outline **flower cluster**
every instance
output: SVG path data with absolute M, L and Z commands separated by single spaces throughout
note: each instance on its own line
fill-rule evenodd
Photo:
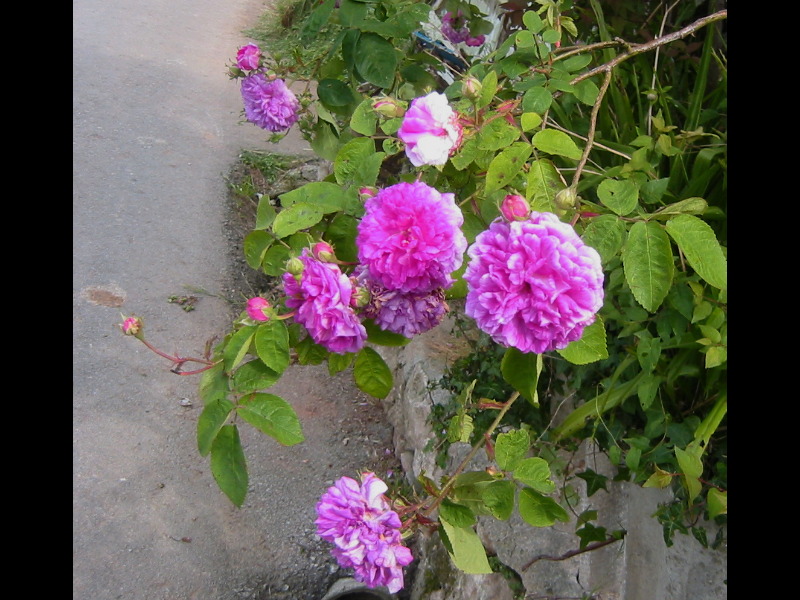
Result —
M 304 249 L 299 259 L 302 266 L 300 274 L 289 272 L 283 274 L 284 290 L 287 296 L 286 306 L 295 310 L 294 319 L 305 327 L 314 341 L 334 353 L 343 354 L 360 350 L 366 341 L 367 332 L 350 305 L 354 287 L 349 279 L 336 264 L 319 261 L 309 254 L 308 249 Z
M 562 222 L 552 213 L 532 211 L 527 220 L 507 222 L 501 219 L 495 220 L 488 229 L 480 233 L 467 251 L 470 261 L 463 276 L 469 286 L 464 311 L 495 341 L 507 347 L 514 347 L 523 352 L 541 353 L 565 348 L 569 343 L 580 338 L 585 327 L 593 323 L 603 303 L 603 272 L 598 252 L 585 244 L 570 225 Z
M 361 484 L 349 477 L 340 477 L 321 497 L 316 506 L 317 520 L 317 534 L 324 540 L 335 545 L 331 552 L 341 567 L 354 569 L 354 578 L 370 587 L 386 586 L 391 593 L 399 591 L 405 585 L 402 567 L 412 563 L 413 557 L 409 549 L 402 544 L 400 529 L 402 523 L 397 513 L 392 510 L 384 495 L 388 488 L 382 480 L 369 471 L 361 474 Z
M 432 92 L 426 95 L 413 100 L 404 115 L 402 123 L 397 133 L 398 137 L 404 142 L 406 154 L 412 164 L 417 167 L 425 165 L 444 165 L 448 159 L 460 146 L 464 131 L 458 120 L 458 116 L 449 104 L 445 95 L 437 92 Z
M 485 41 L 485 36 L 482 34 L 475 36 L 471 35 L 467 19 L 461 10 L 458 10 L 456 15 L 449 11 L 444 14 L 442 18 L 442 32 L 449 41 L 455 44 L 462 42 L 469 46 L 476 47 L 482 45 Z

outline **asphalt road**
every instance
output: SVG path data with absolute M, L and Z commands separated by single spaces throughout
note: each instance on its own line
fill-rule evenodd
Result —
M 347 373 L 330 379 L 322 367 L 293 367 L 272 391 L 293 404 L 300 416 L 307 442 L 287 449 L 249 427 L 240 428 L 250 475 L 250 490 L 244 506 L 237 510 L 217 487 L 195 441 L 198 379 L 169 373 L 169 364 L 117 329 L 122 314 L 143 317 L 148 340 L 167 352 L 200 356 L 208 339 L 226 334 L 236 307 L 225 300 L 233 274 L 228 232 L 225 175 L 242 148 L 310 152 L 294 132 L 277 147 L 267 144 L 265 132 L 250 124 L 240 125 L 241 102 L 237 84 L 227 79 L 226 68 L 237 47 L 249 41 L 241 32 L 255 23 L 266 3 L 252 0 L 138 0 L 74 0 L 73 13 L 73 600 L 283 599 L 316 600 L 342 575 L 327 550 L 314 534 L 314 503 L 336 477 L 350 475 L 391 452 L 391 435 L 378 409 L 354 389 Z M 191 313 L 167 299 L 204 289 Z

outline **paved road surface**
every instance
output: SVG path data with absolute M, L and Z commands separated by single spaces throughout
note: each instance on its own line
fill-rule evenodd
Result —
M 326 547 L 313 536 L 314 504 L 327 485 L 342 474 L 351 475 L 390 447 L 390 435 L 378 411 L 354 390 L 347 374 L 330 380 L 322 368 L 296 367 L 272 390 L 296 406 L 308 441 L 289 450 L 244 425 L 240 428 L 250 471 L 250 491 L 245 505 L 237 510 L 218 489 L 205 459 L 196 452 L 195 426 L 200 404 L 196 395 L 198 379 L 169 374 L 169 364 L 119 332 L 120 313 L 144 317 L 148 339 L 165 351 L 199 356 L 210 337 L 224 334 L 232 320 L 231 305 L 221 298 L 203 295 L 191 313 L 166 300 L 171 296 L 189 294 L 186 285 L 224 295 L 232 277 L 229 240 L 226 236 L 226 190 L 223 178 L 241 148 L 274 149 L 257 126 L 237 124 L 241 110 L 238 86 L 226 77 L 226 64 L 246 40 L 241 31 L 254 24 L 266 5 L 256 0 L 138 0 L 73 0 L 73 600 L 139 600 L 318 599 L 340 575 Z M 286 152 L 308 152 L 306 144 L 293 133 L 277 149 Z

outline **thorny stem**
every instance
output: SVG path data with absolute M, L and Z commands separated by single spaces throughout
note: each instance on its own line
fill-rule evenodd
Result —
M 175 365 L 170 372 L 180 375 L 194 375 L 205 371 L 213 367 L 221 361 L 212 361 L 204 359 L 189 357 L 172 356 L 158 349 L 148 342 L 143 338 L 139 338 L 142 343 L 149 349 L 158 355 L 171 361 Z M 192 371 L 181 372 L 180 369 L 185 362 L 197 362 L 206 366 Z
M 473 446 L 468 454 L 457 467 L 448 481 L 433 500 L 430 506 L 420 511 L 420 515 L 429 516 L 441 503 L 455 484 L 458 475 L 462 472 L 484 444 L 486 439 L 497 427 L 520 394 L 516 390 L 506 402 L 491 425 L 487 428 L 486 436 L 481 437 Z

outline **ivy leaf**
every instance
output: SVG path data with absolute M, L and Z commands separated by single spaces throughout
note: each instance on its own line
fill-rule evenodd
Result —
M 713 230 L 706 222 L 692 215 L 684 214 L 672 219 L 666 223 L 666 230 L 681 250 L 690 266 L 709 284 L 720 289 L 727 289 L 727 264 L 725 256 Z
M 246 421 L 284 446 L 291 446 L 303 441 L 304 437 L 299 420 L 293 408 L 284 400 L 278 396 L 266 393 L 254 393 L 241 400 L 237 407 L 237 413 Z
M 661 227 L 653 222 L 639 222 L 634 224 L 629 231 L 627 240 L 622 252 L 623 267 L 626 280 L 635 298 L 646 310 L 653 313 L 659 308 L 671 287 L 674 268 L 674 260 L 669 239 Z
M 661 489 L 668 487 L 671 483 L 673 479 L 672 475 L 668 472 L 656 466 L 654 472 L 642 485 L 643 488 L 653 487 Z
M 727 493 L 719 490 L 715 488 L 711 488 L 708 492 L 707 497 L 709 516 L 712 519 L 721 514 L 727 514 Z
M 393 380 L 391 371 L 383 359 L 376 351 L 369 347 L 364 347 L 359 352 L 355 360 L 354 369 L 354 376 L 357 387 L 366 393 L 376 398 L 385 398 L 391 390 L 393 385 Z
M 683 476 L 683 480 L 688 492 L 688 502 L 691 504 L 701 491 L 701 485 L 699 481 L 703 469 L 700 454 L 702 451 L 697 445 L 689 444 L 685 450 L 676 446 L 674 449 L 678 464 Z
M 258 356 L 264 363 L 269 368 L 279 374 L 282 374 L 288 366 L 290 359 L 288 335 L 288 331 L 284 322 L 279 320 L 271 320 L 260 324 L 257 328 L 254 340 L 256 352 Z
M 528 487 L 520 489 L 518 507 L 520 515 L 524 521 L 533 526 L 538 527 L 548 527 L 552 525 L 557 521 L 567 522 L 569 518 L 567 511 L 552 499 L 541 494 Z
M 588 523 L 583 527 L 575 532 L 580 537 L 581 541 L 579 546 L 581 550 L 586 547 L 589 543 L 596 541 L 601 542 L 606 540 L 606 528 L 602 527 L 598 527 Z
M 222 399 L 218 399 L 206 405 L 198 418 L 197 425 L 197 439 L 198 449 L 201 456 L 206 456 L 211 450 L 212 445 L 215 439 L 228 417 L 235 407 L 230 401 Z
M 587 490 L 587 497 L 591 497 L 595 493 L 601 489 L 607 492 L 606 483 L 608 479 L 606 476 L 597 473 L 590 469 L 584 471 L 576 475 L 586 482 Z
M 245 457 L 243 452 L 239 435 L 236 425 L 227 425 L 222 427 L 212 444 L 210 462 L 212 475 L 220 488 L 235 506 L 239 507 L 243 504 L 247 491 L 249 481 Z

